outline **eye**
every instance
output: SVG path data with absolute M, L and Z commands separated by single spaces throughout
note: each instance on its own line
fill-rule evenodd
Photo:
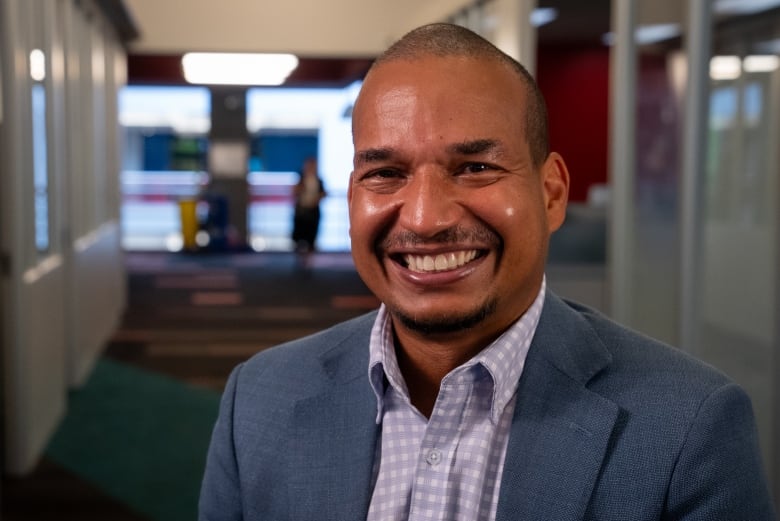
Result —
M 485 163 L 473 162 L 463 164 L 457 173 L 462 174 L 476 174 L 490 170 L 494 169 L 492 166 Z
M 371 170 L 364 173 L 359 177 L 360 181 L 367 182 L 380 182 L 384 180 L 390 180 L 398 178 L 402 176 L 402 174 L 399 170 L 392 168 L 380 168 Z
M 462 164 L 456 168 L 453 174 L 453 179 L 459 184 L 476 188 L 486 186 L 495 183 L 505 176 L 506 170 L 495 164 L 475 161 L 469 161 Z
M 370 191 L 378 193 L 391 193 L 397 190 L 404 184 L 405 176 L 403 171 L 395 168 L 378 168 L 366 172 L 357 177 L 357 184 Z
M 401 175 L 400 172 L 394 169 L 384 168 L 386 169 L 379 169 L 368 173 L 367 176 L 380 178 L 383 179 L 389 179 L 398 177 Z

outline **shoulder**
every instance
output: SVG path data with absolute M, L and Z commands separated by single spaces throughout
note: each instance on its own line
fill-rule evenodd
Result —
M 718 494 L 738 489 L 744 497 L 761 497 L 761 467 L 753 414 L 748 395 L 718 370 L 680 350 L 618 324 L 598 312 L 548 294 L 520 382 L 516 415 L 522 420 L 522 412 L 537 411 L 534 425 L 589 425 L 588 433 L 602 432 L 589 441 L 599 440 L 605 455 L 590 508 L 595 512 L 613 512 L 626 506 L 636 518 L 659 519 L 661 510 L 718 504 Z M 574 446 L 567 437 L 560 450 L 582 450 L 584 446 Z M 719 515 L 704 515 L 696 519 L 725 519 Z M 715 470 L 700 473 L 704 465 Z M 641 493 L 633 484 L 642 482 Z M 730 477 L 741 475 L 739 484 Z M 669 518 L 680 519 L 684 517 L 670 514 Z M 711 502 L 704 494 L 716 497 Z M 616 505 L 615 497 L 624 498 Z
M 667 344 L 617 323 L 600 313 L 579 304 L 557 298 L 553 295 L 545 302 L 545 325 L 540 321 L 543 336 L 552 337 L 550 330 L 559 339 L 564 338 L 566 354 L 578 368 L 587 367 L 589 371 L 587 386 L 625 406 L 629 404 L 675 409 L 685 415 L 695 415 L 701 404 L 723 387 L 734 385 L 723 372 L 676 347 Z
M 587 392 L 593 392 L 614 403 L 619 411 L 609 461 L 604 470 L 605 483 L 618 483 L 627 475 L 642 476 L 644 500 L 655 497 L 672 518 L 720 519 L 731 518 L 738 512 L 741 519 L 772 519 L 771 507 L 763 477 L 761 458 L 751 401 L 745 390 L 716 368 L 677 348 L 658 341 L 616 323 L 599 313 L 574 303 L 559 301 L 564 307 L 557 311 L 577 325 L 571 326 L 589 342 L 599 344 L 597 348 L 587 347 L 585 352 L 604 352 L 604 364 L 586 383 Z M 615 505 L 597 494 L 593 509 L 603 500 L 607 509 L 614 510 Z
M 573 303 L 567 304 L 590 325 L 613 357 L 613 362 L 618 368 L 643 372 L 662 379 L 664 375 L 669 377 L 680 376 L 689 377 L 693 376 L 706 385 L 714 385 L 718 386 L 728 383 L 728 377 L 718 369 L 675 346 L 670 345 L 615 322 L 598 312 Z
M 360 365 L 365 358 L 364 370 L 367 371 L 369 338 L 376 312 L 371 312 L 314 334 L 261 351 L 240 365 L 234 372 L 237 394 L 272 389 L 276 393 L 290 392 L 297 395 L 313 392 L 326 383 L 330 376 L 328 370 L 335 359 L 338 363 Z
M 254 461 L 276 461 L 279 457 L 277 444 L 257 446 L 256 439 L 285 439 L 294 424 L 295 405 L 315 396 L 346 388 L 340 382 L 363 378 L 368 382 L 368 344 L 375 313 L 370 313 L 315 334 L 262 351 L 233 369 L 223 392 L 215 435 L 220 441 L 215 443 L 231 443 L 239 461 L 243 458 Z M 329 421 L 326 410 L 318 421 Z

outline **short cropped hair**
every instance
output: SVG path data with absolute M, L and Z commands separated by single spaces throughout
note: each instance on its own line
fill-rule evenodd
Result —
M 494 60 L 506 66 L 520 77 L 526 87 L 526 138 L 534 165 L 538 167 L 544 162 L 549 153 L 548 118 L 544 98 L 535 80 L 525 67 L 484 38 L 464 27 L 446 23 L 434 23 L 419 27 L 409 32 L 393 44 L 376 59 L 369 71 L 383 63 L 398 60 L 415 60 L 426 56 L 447 57 L 461 57 Z

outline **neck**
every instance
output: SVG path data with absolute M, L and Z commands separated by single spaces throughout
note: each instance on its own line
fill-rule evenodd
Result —
M 449 372 L 471 359 L 492 341 L 492 338 L 470 343 L 463 343 L 464 335 L 454 334 L 427 336 L 416 334 L 396 325 L 394 329 L 395 333 L 396 358 L 409 392 L 411 403 L 425 416 L 429 418 L 433 410 L 442 380 Z

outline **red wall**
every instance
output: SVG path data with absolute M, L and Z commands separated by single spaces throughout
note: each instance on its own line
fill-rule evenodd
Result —
M 608 130 L 609 48 L 605 46 L 593 47 L 573 47 L 539 47 L 538 53 L 536 77 L 547 104 L 550 122 L 550 138 L 552 150 L 560 153 L 568 166 L 571 178 L 570 200 L 580 202 L 586 200 L 588 188 L 593 184 L 606 182 L 608 171 Z

